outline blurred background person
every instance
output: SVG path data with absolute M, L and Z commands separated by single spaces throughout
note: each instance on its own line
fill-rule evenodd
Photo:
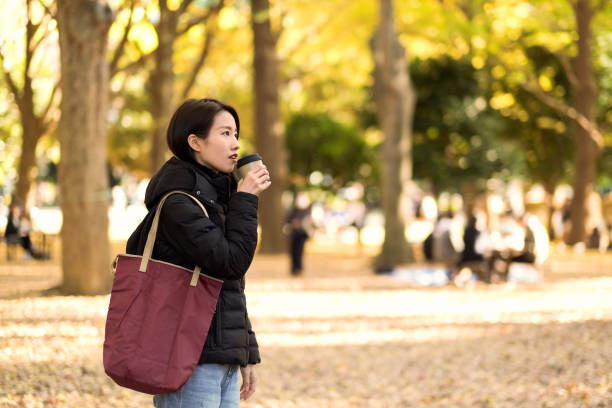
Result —
M 290 271 L 292 276 L 297 276 L 301 274 L 303 269 L 303 256 L 305 244 L 312 232 L 312 223 L 310 214 L 311 206 L 311 200 L 306 192 L 298 192 L 294 198 L 294 202 L 287 217 L 286 227 L 289 237 L 289 249 L 291 261 L 291 269 Z
M 457 222 L 452 212 L 448 211 L 444 211 L 440 215 L 434 227 L 432 234 L 431 253 L 433 261 L 441 263 L 448 269 L 452 268 L 456 265 L 460 258 L 463 247 L 460 235 L 457 234 Z
M 20 245 L 26 252 L 26 256 L 36 259 L 44 259 L 48 258 L 48 255 L 40 251 L 34 246 L 30 237 L 31 229 L 31 224 L 25 213 L 23 204 L 15 197 L 13 197 L 9 209 L 9 213 L 7 219 L 7 224 L 5 230 L 5 237 L 7 245 Z M 10 258 L 10 251 L 8 251 L 6 256 Z
M 463 234 L 463 248 L 453 279 L 458 278 L 459 281 L 466 281 L 466 274 L 468 278 L 475 273 L 479 280 L 489 282 L 490 278 L 485 255 L 489 249 L 488 232 L 486 225 L 487 222 L 486 213 L 482 211 L 476 211 L 470 215 Z
M 515 217 L 511 212 L 507 212 L 502 218 L 500 231 L 493 235 L 491 255 L 488 262 L 492 278 L 497 280 L 506 281 L 508 280 L 510 269 L 513 263 L 528 265 L 535 267 L 539 267 L 547 258 L 549 254 L 549 236 L 546 229 L 537 216 L 527 213 L 519 218 Z

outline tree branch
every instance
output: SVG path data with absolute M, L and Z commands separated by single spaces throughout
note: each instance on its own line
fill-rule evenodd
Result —
M 214 35 L 213 29 L 209 26 L 208 22 L 209 18 L 218 14 L 223 7 L 224 3 L 224 0 L 220 0 L 217 5 L 206 14 L 203 19 L 206 29 L 206 38 L 199 57 L 196 63 L 191 71 L 191 75 L 186 83 L 182 93 L 183 98 L 185 99 L 194 85 L 198 75 L 208 56 Z M 180 35 L 187 31 L 182 31 Z
M 54 134 L 58 124 L 58 121 L 48 121 L 47 123 L 43 124 L 43 128 L 45 129 L 45 133 L 43 134 Z
M 343 3 L 337 8 L 337 12 L 327 18 L 316 26 L 311 26 L 309 30 L 307 30 L 299 41 L 296 41 L 296 46 L 286 52 L 284 58 L 281 60 L 285 61 L 290 60 L 293 55 L 296 54 L 303 45 L 307 38 L 313 34 L 311 33 L 316 33 L 320 36 L 326 28 L 330 27 L 332 21 L 342 15 L 345 10 L 352 4 L 350 0 L 348 0 Z M 279 37 L 274 39 L 278 41 Z M 279 60 L 280 62 L 280 55 Z
M 571 86 L 575 89 L 578 85 L 579 81 L 574 70 L 567 54 L 561 52 L 553 54 L 558 58 L 560 63 L 563 68 Z
M 178 15 L 182 15 L 187 9 L 192 2 L 194 0 L 183 0 L 183 1 L 177 10 Z
M 117 72 L 118 62 L 124 52 L 126 44 L 127 44 L 129 31 L 131 30 L 135 5 L 135 0 L 130 0 L 130 14 L 121 40 L 116 48 L 109 66 L 111 79 Z
M 179 37 L 186 33 L 190 29 L 195 26 L 202 23 L 206 23 L 209 18 L 210 18 L 211 14 L 211 12 L 209 12 L 205 14 L 200 16 L 197 16 L 189 20 L 185 25 L 185 26 L 177 30 L 177 37 Z
M 472 22 L 474 18 L 474 13 L 470 6 L 469 2 L 460 2 L 457 6 L 461 11 L 464 15 L 468 21 Z M 443 2 L 441 2 L 443 6 Z
M 0 47 L 0 65 L 2 69 L 2 72 L 4 76 L 10 90 L 14 97 L 17 104 L 21 110 L 23 106 L 23 99 L 22 95 L 20 91 L 13 80 L 10 74 L 4 66 L 5 57 Z
M 601 2 L 595 6 L 594 7 L 594 13 L 596 14 L 602 11 L 607 7 L 610 2 L 610 0 L 601 0 Z
M 49 21 L 48 23 L 44 25 L 45 29 L 44 33 L 42 33 L 36 42 L 30 45 L 29 49 L 30 49 L 33 54 L 38 48 L 43 41 L 48 38 L 49 34 L 53 31 L 50 27 Z M 36 37 L 36 34 L 39 28 L 42 27 L 42 22 L 36 25 L 37 28 L 33 34 L 32 38 Z M 53 19 L 50 15 L 51 20 Z
M 542 89 L 536 80 L 534 79 L 520 85 L 526 91 L 551 108 L 563 115 L 568 117 L 574 121 L 587 132 L 595 144 L 601 149 L 604 147 L 604 139 L 596 123 L 595 124 L 575 109 L 564 102 L 552 96 Z
M 33 52 L 32 47 L 32 42 L 35 34 L 38 29 L 39 25 L 33 23 L 31 15 L 31 0 L 26 1 L 27 13 L 26 31 L 25 46 L 25 58 L 24 81 L 24 96 L 28 91 L 26 90 L 31 89 L 28 85 L 29 77 L 29 68 L 32 61 Z
M 139 58 L 133 61 L 122 67 L 118 67 L 112 75 L 111 78 L 115 75 L 121 72 L 125 72 L 128 73 L 133 72 L 137 69 L 143 67 L 147 61 L 151 58 L 155 51 L 153 51 L 147 54 L 141 54 Z
M 43 27 L 43 20 L 45 16 L 43 16 L 38 24 L 34 24 L 31 19 L 28 10 L 28 30 L 33 30 L 30 32 L 28 32 L 28 49 L 33 55 L 40 45 L 48 36 L 52 30 L 50 28 L 50 21 L 45 24 L 44 25 L 45 30 L 35 42 L 32 42 L 36 36 L 40 28 Z M 46 15 L 48 15 L 51 21 L 56 17 L 42 0 L 37 0 L 44 9 Z
M 54 99 L 57 92 L 61 84 L 61 80 L 58 80 L 55 84 L 52 90 L 51 94 L 47 103 L 45 107 L 41 113 L 40 117 L 44 123 L 42 128 L 46 131 L 49 126 L 51 121 L 48 117 L 48 114 L 53 104 Z
M 271 33 L 274 39 L 274 43 L 277 44 L 284 30 L 282 23 L 285 17 L 288 13 L 286 11 L 282 11 L 281 14 L 280 19 L 280 23 L 278 29 L 275 31 L 272 30 L 272 27 L 271 29 L 272 33 Z
M 216 6 L 209 9 L 208 12 L 203 15 L 194 17 L 185 24 L 185 26 L 177 30 L 177 37 L 179 37 L 186 33 L 190 29 L 195 26 L 201 23 L 205 23 L 206 24 L 210 17 L 218 14 L 224 5 L 224 0 L 219 0 Z
M 38 0 L 38 1 L 45 10 L 45 12 L 49 15 L 54 19 L 56 19 L 56 13 L 53 13 L 49 8 L 44 2 L 43 0 Z
M 186 99 L 191 89 L 194 85 L 196 81 L 197 76 L 201 69 L 204 64 L 210 49 L 210 44 L 212 43 L 213 35 L 211 30 L 207 30 L 205 42 L 197 62 L 194 67 L 191 71 L 191 74 L 183 90 L 182 95 L 183 99 Z
M 46 38 L 49 32 L 50 31 L 46 31 L 44 34 L 39 37 L 37 41 L 30 43 L 30 46 L 28 47 L 30 52 L 34 53 L 38 48 L 40 45 Z

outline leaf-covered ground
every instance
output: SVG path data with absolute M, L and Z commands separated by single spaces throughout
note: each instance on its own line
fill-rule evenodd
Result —
M 247 279 L 249 311 L 260 345 L 263 363 L 258 368 L 258 391 L 243 407 L 535 407 L 612 407 L 612 255 L 558 253 L 545 267 L 544 281 L 536 285 L 475 285 L 465 288 L 415 288 L 387 276 L 375 276 L 368 270 L 368 258 L 353 251 L 316 252 L 307 254 L 305 276 L 289 278 L 287 258 L 257 255 Z M 62 297 L 43 292 L 59 283 L 59 267 L 54 263 L 0 264 L 0 407 L 152 407 L 151 397 L 118 387 L 103 373 L 101 354 L 108 297 Z

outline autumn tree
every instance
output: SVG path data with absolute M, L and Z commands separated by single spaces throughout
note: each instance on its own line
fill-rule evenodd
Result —
M 382 167 L 382 177 L 381 186 L 383 211 L 385 218 L 385 240 L 377 260 L 378 268 L 384 269 L 391 268 L 403 262 L 414 261 L 414 256 L 405 236 L 405 223 L 402 214 L 403 186 L 410 180 L 412 171 L 411 156 L 410 158 L 412 119 L 416 97 L 410 81 L 405 48 L 400 44 L 395 27 L 392 0 L 380 0 L 380 21 L 372 39 L 372 50 L 375 65 L 374 76 L 374 96 L 378 122 L 384 134 L 381 159 Z
M 289 163 L 290 178 L 296 181 L 292 184 L 304 185 L 313 171 L 319 171 L 332 177 L 333 181 L 331 188 L 339 188 L 357 180 L 367 187 L 378 185 L 379 179 L 378 162 L 375 149 L 367 144 L 359 130 L 355 127 L 334 120 L 327 114 L 298 113 L 291 116 L 286 125 L 286 141 L 288 152 L 290 158 Z M 364 166 L 370 171 L 364 175 Z
M 607 0 L 600 0 L 595 7 L 590 0 L 570 1 L 575 16 L 577 36 L 576 41 L 577 54 L 572 67 L 567 66 L 567 73 L 571 83 L 574 97 L 574 107 L 560 106 L 576 123 L 575 143 L 576 147 L 575 166 L 575 176 L 573 186 L 574 193 L 570 212 L 571 224 L 569 243 L 585 242 L 587 236 L 586 221 L 588 215 L 587 200 L 593 190 L 596 174 L 597 160 L 604 144 L 596 119 L 597 89 L 596 80 L 593 64 L 593 45 L 592 22 L 597 12 L 605 7 Z
M 224 0 L 183 0 L 179 2 L 164 0 L 158 0 L 158 18 L 148 17 L 157 38 L 157 45 L 153 51 L 148 53 L 141 52 L 137 59 L 124 58 L 125 51 L 128 46 L 139 49 L 137 40 L 130 42 L 130 31 L 134 25 L 133 15 L 136 7 L 141 7 L 139 0 L 131 0 L 126 5 L 129 9 L 129 16 L 121 38 L 113 52 L 110 64 L 111 77 L 121 72 L 131 73 L 150 66 L 146 88 L 149 101 L 149 109 L 153 123 L 151 133 L 150 171 L 155 173 L 165 161 L 167 152 L 166 139 L 166 127 L 177 102 L 175 92 L 176 81 L 174 57 L 177 40 L 199 25 L 203 26 L 206 33 L 189 74 L 178 97 L 185 99 L 196 82 L 196 77 L 205 63 L 213 39 L 215 19 L 224 4 Z
M 414 261 L 414 256 L 411 248 L 407 243 L 405 235 L 405 223 L 402 214 L 402 203 L 405 198 L 403 193 L 405 184 L 410 181 L 412 172 L 411 155 L 411 144 L 412 122 L 416 97 L 409 74 L 405 48 L 400 44 L 395 27 L 392 0 L 380 0 L 380 21 L 372 40 L 372 49 L 375 65 L 374 95 L 376 103 L 378 122 L 384 134 L 381 159 L 382 167 L 382 177 L 381 186 L 383 211 L 385 218 L 385 237 L 382 248 L 377 260 L 377 268 L 382 269 L 392 268 L 400 263 Z
M 489 102 L 506 115 L 510 110 L 521 111 L 522 121 L 534 121 L 530 110 L 517 105 L 517 97 L 524 100 L 519 92 L 528 92 L 534 100 L 555 111 L 562 121 L 567 121 L 574 136 L 575 155 L 573 161 L 573 184 L 574 196 L 572 202 L 570 243 L 585 242 L 585 221 L 587 216 L 586 199 L 593 190 L 596 179 L 597 162 L 605 143 L 602 118 L 598 111 L 607 109 L 598 104 L 598 83 L 606 79 L 598 77 L 597 66 L 606 58 L 597 60 L 597 53 L 606 40 L 597 42 L 598 33 L 605 33 L 605 29 L 611 25 L 609 0 L 569 0 L 561 2 L 544 1 L 532 2 L 484 2 L 469 0 L 457 0 L 451 4 L 455 7 L 456 14 L 464 18 L 463 28 L 459 23 L 451 32 L 466 33 L 464 40 L 453 40 L 470 52 L 474 66 L 479 69 L 490 68 L 493 76 L 511 86 L 508 92 L 500 91 Z M 569 88 L 555 81 L 551 65 L 541 69 L 531 61 L 528 52 L 540 46 L 556 57 L 558 65 L 562 66 L 565 75 L 557 76 L 568 80 Z M 563 137 L 542 139 L 549 144 L 565 143 Z
M 597 162 L 605 143 L 600 124 L 597 120 L 598 79 L 594 64 L 595 58 L 594 29 L 596 18 L 600 15 L 605 16 L 604 10 L 609 3 L 609 0 L 568 0 L 567 3 L 544 3 L 540 6 L 544 9 L 535 11 L 545 12 L 551 10 L 564 18 L 548 19 L 540 19 L 541 12 L 531 18 L 539 23 L 543 20 L 545 26 L 536 25 L 522 30 L 520 44 L 539 45 L 548 49 L 557 59 L 565 74 L 563 78 L 569 82 L 569 97 L 559 90 L 564 88 L 544 71 L 539 71 L 533 67 L 521 67 L 512 62 L 505 62 L 511 71 L 518 72 L 522 89 L 569 121 L 573 128 L 575 152 L 573 163 L 574 176 L 573 185 L 573 197 L 570 213 L 571 229 L 568 239 L 569 243 L 584 242 L 586 238 L 587 198 L 594 189 L 596 177 Z M 556 35 L 538 37 L 538 34 L 547 30 Z M 564 7 L 569 4 L 570 11 L 566 12 Z M 516 52 L 508 52 L 516 58 Z M 564 39 L 573 39 L 573 43 Z M 562 26 L 558 21 L 565 21 Z
M 108 65 L 106 58 L 108 30 L 113 20 L 112 10 L 103 0 L 58 0 L 57 11 L 61 64 L 62 90 L 61 115 L 58 127 L 61 155 L 59 170 L 59 197 L 63 218 L 63 224 L 61 233 L 62 251 L 63 291 L 68 294 L 98 294 L 107 292 L 111 284 L 111 275 L 109 271 L 110 253 L 108 234 L 108 209 L 110 198 L 106 167 L 106 132 L 108 85 Z
M 56 124 L 56 120 L 52 113 L 56 104 L 58 83 L 51 87 L 51 91 L 46 93 L 39 88 L 35 89 L 33 82 L 37 77 L 40 79 L 45 61 L 44 57 L 36 59 L 48 45 L 50 35 L 53 31 L 53 22 L 54 16 L 43 1 L 25 0 L 26 19 L 23 66 L 18 68 L 14 65 L 9 68 L 5 63 L 7 58 L 4 52 L 0 46 L 0 64 L 5 81 L 16 103 L 19 112 L 22 131 L 21 154 L 19 161 L 17 173 L 18 177 L 14 193 L 21 201 L 26 202 L 35 173 L 36 163 L 35 153 L 38 142 L 42 136 L 50 132 Z M 43 100 L 43 104 L 36 104 L 39 100 Z M 14 79 L 19 75 L 21 79 Z
M 469 58 L 454 59 L 448 55 L 434 58 L 422 59 L 416 58 L 411 61 L 410 73 L 413 84 L 419 96 L 415 109 L 413 132 L 413 153 L 414 179 L 429 181 L 433 193 L 437 195 L 443 191 L 462 192 L 466 200 L 468 186 L 474 187 L 475 192 L 482 191 L 486 180 L 493 177 L 516 175 L 522 162 L 522 149 L 517 149 L 518 143 L 502 138 L 506 118 L 487 104 L 489 84 L 483 72 L 475 69 Z
M 257 150 L 262 156 L 272 176 L 272 185 L 262 198 L 260 208 L 260 217 L 262 229 L 261 251 L 267 253 L 279 253 L 285 251 L 285 238 L 282 232 L 282 225 L 284 217 L 284 209 L 282 205 L 281 196 L 286 186 L 287 171 L 287 156 L 284 137 L 284 127 L 280 113 L 279 104 L 279 83 L 278 64 L 276 49 L 279 33 L 272 31 L 270 20 L 270 5 L 268 0 L 252 0 L 252 20 L 254 52 L 253 64 L 254 68 L 253 85 L 254 89 L 255 135 Z

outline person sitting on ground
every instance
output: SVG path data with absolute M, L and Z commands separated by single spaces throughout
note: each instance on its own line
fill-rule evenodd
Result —
M 506 281 L 508 276 L 509 266 L 511 262 L 528 262 L 529 258 L 533 258 L 531 241 L 532 237 L 526 236 L 527 231 L 524 225 L 521 225 L 518 218 L 510 211 L 501 215 L 499 229 L 491 233 L 491 250 L 488 259 L 488 269 L 490 273 L 490 278 L 492 282 Z
M 545 227 L 538 217 L 532 214 L 526 213 L 522 220 L 522 224 L 526 230 L 526 239 L 533 239 L 533 244 L 529 243 L 533 252 L 534 258 L 533 262 L 534 266 L 539 267 L 548 257 L 550 249 L 550 238 Z
M 463 248 L 457 248 L 462 245 L 460 237 L 457 237 L 458 241 L 454 239 L 454 215 L 450 212 L 443 212 L 440 216 L 436 224 L 432 233 L 431 254 L 433 261 L 440 263 L 450 270 L 454 267 L 460 258 L 460 254 Z
M 470 216 L 464 231 L 463 238 L 464 247 L 459 261 L 455 270 L 454 278 L 459 276 L 459 280 L 465 279 L 465 275 L 471 276 L 473 272 L 480 280 L 489 281 L 487 266 L 485 260 L 485 254 L 487 246 L 486 214 L 483 212 L 477 212 Z M 464 271 L 465 267 L 470 271 Z
M 499 251 L 495 251 L 490 264 L 495 268 L 494 272 L 497 272 L 504 281 L 507 281 L 511 264 L 516 263 L 530 264 L 536 267 L 540 266 L 548 256 L 549 252 L 549 237 L 546 229 L 535 215 L 527 213 L 522 217 L 517 220 L 510 215 L 505 216 L 505 227 L 507 235 L 505 239 L 506 249 Z
M 21 245 L 28 255 L 35 259 L 47 259 L 48 255 L 38 250 L 33 244 L 30 237 L 31 225 L 24 213 L 23 206 L 17 199 L 13 198 L 10 206 L 5 233 L 6 241 L 8 245 Z

